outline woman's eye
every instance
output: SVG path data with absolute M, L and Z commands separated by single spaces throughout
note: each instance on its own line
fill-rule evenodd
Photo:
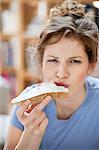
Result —
M 75 63 L 80 64 L 82 62 L 79 60 L 70 60 L 70 63 Z
M 59 61 L 55 59 L 50 59 L 46 61 L 49 62 L 53 62 L 57 63 Z

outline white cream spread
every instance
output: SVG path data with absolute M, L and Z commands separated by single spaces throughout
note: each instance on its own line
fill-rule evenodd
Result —
M 44 82 L 43 83 L 33 84 L 33 85 L 26 88 L 23 92 L 19 94 L 20 95 L 15 98 L 11 100 L 13 101 L 10 102 L 15 103 L 17 103 L 25 100 L 28 99 L 41 95 L 46 93 L 50 93 L 54 92 L 52 93 L 61 92 L 68 93 L 68 88 L 67 88 L 63 86 L 58 86 L 54 83 Z

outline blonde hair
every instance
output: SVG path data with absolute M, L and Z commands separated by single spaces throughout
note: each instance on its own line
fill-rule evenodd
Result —
M 84 46 L 85 48 L 85 52 L 86 52 L 90 63 L 97 62 L 97 58 L 98 40 L 98 28 L 95 22 L 94 22 L 89 18 L 86 15 L 84 5 L 75 1 L 66 0 L 61 3 L 61 4 L 56 6 L 50 10 L 49 18 L 48 19 L 44 29 L 43 30 L 40 35 L 38 44 L 37 45 L 37 52 L 39 53 L 40 57 L 40 62 L 42 62 L 45 48 L 46 45 L 50 45 L 59 41 L 62 37 L 71 38 L 75 38 L 81 42 Z

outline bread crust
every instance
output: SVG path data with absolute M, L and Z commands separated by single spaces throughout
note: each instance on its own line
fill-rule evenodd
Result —
M 61 100 L 62 99 L 66 99 L 68 94 L 69 93 L 61 92 L 50 92 L 52 93 L 47 93 L 37 96 L 33 97 L 27 100 L 30 100 L 31 102 L 31 104 L 37 104 L 41 102 L 42 100 L 48 96 L 51 96 L 53 100 L 57 99 Z M 24 100 L 20 102 L 16 102 L 15 104 L 19 105 L 19 106 L 23 104 L 27 99 L 25 100 Z

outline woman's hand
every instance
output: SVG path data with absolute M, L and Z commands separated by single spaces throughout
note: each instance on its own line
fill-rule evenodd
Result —
M 29 106 L 32 103 L 29 100 L 27 101 L 21 106 L 20 107 L 17 111 L 17 116 L 21 123 L 23 124 L 24 128 L 24 136 L 26 139 L 25 134 L 25 132 L 27 136 L 28 134 L 27 138 L 28 137 L 26 140 L 22 140 L 24 141 L 23 144 L 24 146 L 24 143 L 27 144 L 24 142 L 28 140 L 29 142 L 28 141 L 28 146 L 30 146 L 33 150 L 34 146 L 35 145 L 36 145 L 35 150 L 37 147 L 38 149 L 40 145 L 44 134 L 45 132 L 45 130 L 48 124 L 48 120 L 45 113 L 42 111 L 44 107 L 46 107 L 51 100 L 51 97 L 49 96 L 47 96 L 42 102 L 35 106 L 31 112 L 30 113 L 26 113 L 28 112 L 26 111 Z M 30 140 L 29 138 L 30 136 Z

